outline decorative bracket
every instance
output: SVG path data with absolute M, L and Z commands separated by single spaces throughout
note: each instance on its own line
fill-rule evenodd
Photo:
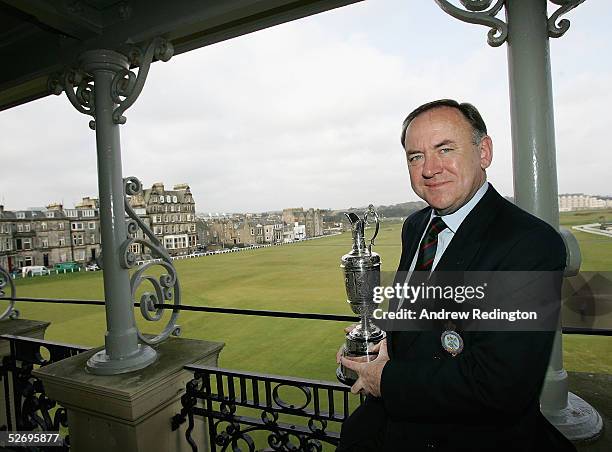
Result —
M 82 70 L 72 68 L 65 71 L 61 74 L 54 74 L 49 78 L 48 85 L 49 91 L 56 95 L 60 95 L 64 90 L 70 102 L 75 108 L 79 112 L 93 117 L 94 119 L 89 122 L 89 127 L 95 131 L 95 90 L 93 77 Z
M 142 190 L 142 183 L 135 177 L 124 178 L 125 200 L 125 210 L 130 219 L 126 221 L 128 236 L 122 245 L 121 250 L 123 258 L 121 264 L 123 268 L 128 269 L 134 268 L 136 264 L 136 256 L 130 250 L 131 245 L 138 244 L 151 250 L 154 260 L 139 267 L 132 275 L 130 281 L 132 302 L 136 301 L 137 291 L 142 283 L 147 282 L 152 286 L 154 292 L 144 292 L 140 297 L 140 312 L 147 321 L 159 321 L 162 317 L 165 308 L 156 308 L 157 304 L 172 300 L 175 307 L 180 306 L 180 287 L 176 270 L 169 254 L 150 229 L 139 217 L 130 206 L 128 196 L 134 196 Z M 173 309 L 170 319 L 162 332 L 154 338 L 150 338 L 137 331 L 140 340 L 150 345 L 157 344 L 172 335 L 176 336 L 180 335 L 181 329 L 176 323 L 179 313 L 179 309 Z M 161 266 L 167 273 L 157 277 L 145 274 L 153 266 Z M 136 235 L 140 228 L 145 238 L 137 238 Z
M 113 110 L 113 122 L 116 124 L 125 124 L 127 119 L 122 114 L 130 107 L 131 107 L 139 96 L 144 86 L 150 66 L 154 58 L 166 62 L 171 58 L 174 52 L 174 48 L 170 42 L 162 38 L 155 38 L 148 46 L 144 54 L 139 48 L 135 47 L 130 50 L 128 57 L 131 64 L 139 67 L 137 76 L 132 70 L 125 69 L 118 72 L 114 78 L 111 87 L 111 95 L 114 102 L 119 105 Z
M 507 40 L 508 32 L 508 24 L 504 22 L 496 16 L 504 5 L 506 0 L 499 0 L 491 7 L 493 0 L 458 0 L 467 10 L 463 10 L 455 5 L 451 4 L 449 0 L 434 0 L 442 10 L 457 19 L 470 23 L 484 25 L 492 28 L 489 32 L 487 41 L 491 46 L 495 47 L 499 46 Z M 578 6 L 586 0 L 549 0 L 554 4 L 560 6 L 547 20 L 548 32 L 548 37 L 557 38 L 563 36 L 570 26 L 570 22 L 567 18 L 559 20 L 560 17 Z
M 4 268 L 0 267 L 0 300 L 5 299 L 6 294 L 4 289 L 8 286 L 10 289 L 9 305 L 6 309 L 0 316 L 0 320 L 3 320 L 7 318 L 14 319 L 18 318 L 20 313 L 14 308 L 16 293 L 16 289 L 13 280 L 11 276 Z
M 111 97 L 117 105 L 113 111 L 113 123 L 118 124 L 125 124 L 127 120 L 123 113 L 134 104 L 143 89 L 151 63 L 155 60 L 168 61 L 174 53 L 173 45 L 165 39 L 159 37 L 152 40 L 144 52 L 140 48 L 136 47 L 129 49 L 127 57 L 132 67 L 138 67 L 137 75 L 132 69 L 122 69 L 115 74 L 111 86 Z M 54 74 L 49 78 L 48 85 L 49 92 L 59 96 L 64 90 L 70 102 L 78 112 L 92 116 L 94 120 L 89 122 L 90 129 L 95 130 L 95 110 L 94 95 L 94 77 L 81 69 L 67 69 L 63 74 Z
M 560 6 L 550 17 L 548 20 L 548 33 L 549 37 L 556 38 L 563 36 L 570 26 L 570 21 L 566 18 L 559 20 L 559 17 L 565 14 L 578 6 L 586 0 L 549 0 L 553 3 Z
M 487 26 L 491 28 L 488 34 L 487 40 L 488 44 L 494 47 L 498 47 L 506 41 L 508 34 L 508 25 L 496 16 L 504 5 L 505 0 L 497 0 L 491 8 L 494 0 L 460 0 L 461 4 L 467 9 L 464 10 L 452 4 L 447 0 L 434 0 L 443 11 L 457 19 L 469 23 Z

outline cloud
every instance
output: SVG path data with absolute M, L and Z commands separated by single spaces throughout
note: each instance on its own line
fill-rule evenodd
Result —
M 383 20 L 361 27 L 375 6 L 363 4 L 279 26 L 174 57 L 167 63 L 154 63 L 140 99 L 126 113 L 129 122 L 121 127 L 124 175 L 137 175 L 147 187 L 160 180 L 168 186 L 185 181 L 191 185 L 199 211 L 261 211 L 293 206 L 341 208 L 351 205 L 388 204 L 417 199 L 411 191 L 399 138 L 402 119 L 414 106 L 435 98 L 452 97 L 478 105 L 494 138 L 495 158 L 488 177 L 505 195 L 512 192 L 511 152 L 506 53 L 503 48 L 491 49 L 485 43 L 486 29 L 465 24 L 460 27 L 436 15 L 440 27 L 420 30 L 418 15 L 392 21 L 393 30 L 384 30 Z M 97 192 L 95 136 L 87 127 L 88 118 L 76 112 L 64 97 L 50 97 L 0 114 L 3 159 L 0 197 L 12 209 L 62 200 L 69 203 Z M 603 178 L 575 177 L 578 162 L 566 159 L 567 149 L 603 135 L 606 125 L 603 108 L 584 94 L 592 88 L 605 91 L 611 75 L 587 69 L 577 78 L 570 74 L 556 91 L 559 180 L 565 182 L 568 172 L 574 175 L 567 187 L 590 187 L 579 191 L 604 192 Z M 470 45 L 456 47 L 453 34 L 437 35 L 447 27 L 471 34 L 465 38 Z M 585 127 L 571 127 L 588 111 L 603 113 Z M 431 40 L 431 52 L 421 43 L 407 38 L 405 44 L 396 36 L 410 36 L 413 32 Z M 392 2 L 381 2 L 381 7 L 388 15 Z M 603 168 L 583 167 L 602 175 Z M 451 38 L 453 53 L 447 54 Z

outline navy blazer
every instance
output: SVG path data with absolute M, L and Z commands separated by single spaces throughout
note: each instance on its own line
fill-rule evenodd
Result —
M 387 450 L 391 451 L 446 450 L 575 451 L 574 446 L 545 419 L 539 410 L 539 398 L 553 343 L 554 332 L 462 332 L 464 351 L 454 357 L 442 349 L 439 330 L 418 332 L 389 331 L 387 343 L 390 357 L 383 370 L 381 381 L 381 399 L 371 398 L 348 419 L 343 427 L 340 450 Z M 561 274 L 566 262 L 565 246 L 559 234 L 551 226 L 507 201 L 491 185 L 486 193 L 464 220 L 440 260 L 434 271 L 559 271 L 555 289 L 560 294 Z M 431 214 L 429 206 L 406 219 L 402 231 L 402 252 L 398 271 L 408 271 Z M 378 436 L 375 442 L 362 436 L 368 423 Z M 370 447 L 347 447 L 351 436 L 363 438 L 352 444 L 378 444 Z

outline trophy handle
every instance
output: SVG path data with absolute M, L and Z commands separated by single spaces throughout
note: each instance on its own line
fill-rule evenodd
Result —
M 379 217 L 372 204 L 368 205 L 368 209 L 365 213 L 364 218 L 363 217 L 364 224 L 367 223 L 369 215 L 373 215 L 376 223 L 375 228 L 374 234 L 373 235 L 370 239 L 369 250 L 371 251 L 372 246 L 374 245 L 374 241 L 379 231 L 379 227 L 380 223 Z
M 350 212 L 352 213 L 344 213 L 344 214 L 347 218 L 349 221 L 351 225 L 353 225 L 359 221 L 359 217 L 354 213 Z

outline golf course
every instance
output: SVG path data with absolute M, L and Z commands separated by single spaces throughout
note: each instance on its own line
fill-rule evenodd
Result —
M 340 257 L 351 249 L 351 234 L 345 234 L 280 246 L 175 261 L 181 285 L 182 304 L 204 306 L 352 315 L 345 299 L 342 271 L 339 267 Z M 220 357 L 220 366 L 229 368 L 335 381 L 335 353 L 343 339 L 344 323 L 332 321 L 276 318 L 183 311 L 179 318 L 183 337 L 226 343 Z M 91 306 L 29 302 L 17 302 L 22 318 L 51 321 L 45 339 L 89 346 L 102 346 L 106 326 L 103 306 Z M 104 300 L 102 272 L 82 272 L 70 274 L 34 277 L 15 281 L 18 297 Z M 603 373 L 612 373 L 612 339 L 602 336 L 564 335 L 564 363 L 567 370 Z M 612 271 L 612 238 L 574 231 L 581 247 L 583 260 L 582 269 L 586 271 Z M 382 223 L 375 249 L 382 257 L 382 271 L 395 271 L 400 255 L 400 222 Z M 562 213 L 562 224 L 568 226 L 595 222 L 602 215 L 612 216 L 612 211 Z M 166 322 L 146 322 L 135 308 L 135 314 L 139 328 L 144 332 L 159 332 Z

